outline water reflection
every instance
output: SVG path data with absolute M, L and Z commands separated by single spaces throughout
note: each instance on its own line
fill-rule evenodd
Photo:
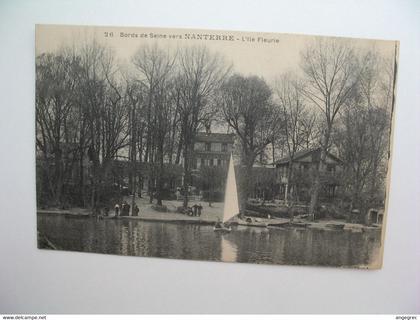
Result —
M 381 234 L 377 231 L 364 232 L 313 230 L 314 229 L 301 230 L 297 229 L 283 230 L 238 226 L 230 233 L 224 234 L 214 233 L 212 226 L 190 224 L 151 222 L 131 220 L 97 220 L 89 218 L 68 218 L 60 216 L 46 215 L 38 215 L 38 230 L 61 249 L 66 250 L 140 256 L 239 262 L 315 265 L 346 266 L 368 265 L 375 261 L 380 249 Z
M 222 235 L 221 238 L 221 261 L 228 262 L 236 262 L 237 260 L 237 248 L 233 243 L 226 239 L 224 235 Z

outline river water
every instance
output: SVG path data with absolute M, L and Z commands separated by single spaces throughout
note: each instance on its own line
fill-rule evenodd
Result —
M 358 232 L 345 230 L 291 229 L 273 229 L 236 226 L 230 233 L 222 234 L 213 231 L 213 227 L 206 225 L 159 222 L 151 222 L 136 220 L 97 220 L 93 218 L 78 218 L 53 215 L 38 214 L 38 230 L 60 249 L 65 250 L 113 254 L 136 256 L 219 261 L 276 264 L 311 265 L 354 267 L 367 267 L 375 262 L 380 251 L 381 235 L 380 231 Z

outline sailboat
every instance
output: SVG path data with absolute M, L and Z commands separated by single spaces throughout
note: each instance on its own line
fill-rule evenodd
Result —
M 237 189 L 235 173 L 232 154 L 231 154 L 230 158 L 225 192 L 225 198 L 222 223 L 218 222 L 214 227 L 214 231 L 221 231 L 230 232 L 232 227 L 226 224 L 227 222 L 239 213 L 239 206 Z

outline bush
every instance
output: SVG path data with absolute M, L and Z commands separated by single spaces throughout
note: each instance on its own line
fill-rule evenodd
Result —
M 162 200 L 176 200 L 176 194 L 169 189 L 163 189 L 161 192 L 161 196 Z
M 212 191 L 214 192 L 207 191 L 203 191 L 203 201 L 219 202 L 223 202 L 224 200 L 224 192 L 220 191 Z
M 347 217 L 342 207 L 332 204 L 323 204 L 318 207 L 317 214 L 314 216 L 317 218 L 327 218 L 342 219 L 346 219 Z
M 162 206 L 154 204 L 150 206 L 152 207 L 151 208 L 156 211 L 161 212 L 168 212 L 167 206 L 163 205 Z
M 260 217 L 266 217 L 269 213 L 271 217 L 284 218 L 290 218 L 289 209 L 293 216 L 307 214 L 307 206 L 294 206 L 290 208 L 283 206 L 266 206 L 256 205 L 248 202 L 246 208 L 248 210 L 252 211 L 252 215 Z
M 288 209 L 285 207 L 279 207 L 275 208 L 271 207 L 267 207 L 248 203 L 247 202 L 246 209 L 252 211 L 252 215 L 260 217 L 265 217 L 269 214 L 273 217 L 277 217 L 288 218 Z

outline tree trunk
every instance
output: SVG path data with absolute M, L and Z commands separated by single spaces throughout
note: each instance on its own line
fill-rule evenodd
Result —
M 323 171 L 324 173 L 327 152 L 330 136 L 331 131 L 331 127 L 329 125 L 326 132 L 324 137 L 324 141 L 321 146 L 321 152 L 319 162 L 317 167 L 315 171 L 314 180 L 311 192 L 311 196 L 309 210 L 309 216 L 311 220 L 314 220 L 318 204 L 321 185 L 320 176 Z
M 149 203 L 152 204 L 153 202 L 153 196 L 154 192 L 153 179 L 154 179 L 152 174 L 151 173 L 149 174 L 148 185 L 149 199 Z
M 245 212 L 249 194 L 251 189 L 250 186 L 252 179 L 252 163 L 254 162 L 248 161 L 247 160 L 247 164 L 245 166 L 245 170 L 244 174 L 242 178 L 243 180 L 241 184 L 241 190 L 239 199 L 240 213 Z
M 162 199 L 163 179 L 163 171 L 164 167 L 163 158 L 163 141 L 160 141 L 159 144 L 157 152 L 158 162 L 157 182 L 156 187 L 156 193 L 157 205 L 162 206 Z
M 54 205 L 59 206 L 61 205 L 61 197 L 63 185 L 63 179 L 62 158 L 62 154 L 61 150 L 59 146 L 57 146 L 55 152 L 55 180 Z
M 136 128 L 137 130 L 136 121 L 136 112 L 134 104 L 131 109 L 131 148 L 130 152 L 131 164 L 131 173 L 130 177 L 131 183 L 132 201 L 131 206 L 131 215 L 133 216 L 135 213 L 135 204 L 136 184 L 136 171 L 137 165 L 136 167 L 137 155 L 137 148 L 136 141 L 137 135 Z
M 291 195 L 290 189 L 291 191 L 292 187 L 291 180 L 292 179 L 293 161 L 292 157 L 289 162 L 288 170 L 287 175 L 287 186 L 285 194 L 285 201 L 286 207 L 288 204 L 289 194 Z
M 212 207 L 212 200 L 213 192 L 213 188 L 209 188 L 209 198 L 208 203 L 209 201 L 209 207 Z
M 188 207 L 189 198 L 188 197 L 189 176 L 189 167 L 190 163 L 188 146 L 186 143 L 184 146 L 184 171 L 183 188 L 184 192 L 183 207 L 186 208 Z
M 179 164 L 180 162 L 181 155 L 183 144 L 183 139 L 181 135 L 178 145 L 177 150 L 175 162 L 175 164 Z
M 79 191 L 81 194 L 81 203 L 83 207 L 86 207 L 85 188 L 84 169 L 85 171 L 84 164 L 84 160 L 82 148 L 80 148 L 79 171 L 80 169 L 79 176 Z
M 319 170 L 320 169 L 316 170 L 313 184 L 311 192 L 311 196 L 309 210 L 309 216 L 311 220 L 315 220 L 315 215 L 318 202 L 320 187 L 320 179 Z

